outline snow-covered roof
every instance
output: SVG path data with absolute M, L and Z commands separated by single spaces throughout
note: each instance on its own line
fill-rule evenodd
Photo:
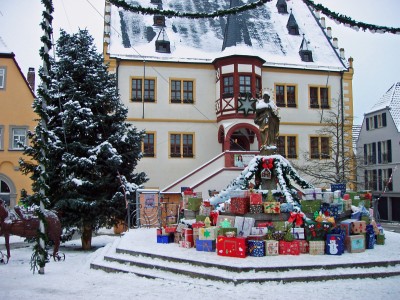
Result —
M 10 54 L 11 52 L 8 48 L 1 36 L 0 37 L 0 53 L 5 53 Z
M 325 32 L 309 7 L 300 0 L 287 0 L 288 11 L 292 13 L 299 27 L 299 35 L 289 35 L 287 27 L 290 13 L 278 13 L 275 1 L 268 2 L 259 7 L 227 17 L 222 17 L 206 19 L 170 18 L 165 18 L 165 27 L 154 26 L 154 16 L 130 12 L 114 6 L 111 7 L 111 14 L 110 27 L 111 31 L 110 42 L 108 51 L 111 57 L 117 57 L 122 59 L 151 60 L 178 62 L 201 62 L 210 63 L 216 58 L 234 55 L 248 55 L 257 56 L 265 60 L 264 66 L 341 71 L 347 68 L 347 61 L 339 55 L 338 50 L 333 47 Z M 162 0 L 162 9 L 167 10 L 181 11 L 196 13 L 207 13 L 230 8 L 230 0 L 189 1 L 185 0 Z M 156 52 L 155 43 L 159 34 L 163 28 L 170 42 L 171 53 L 162 53 Z M 302 61 L 299 52 L 304 36 L 308 43 L 307 48 L 312 51 L 313 62 Z M 131 0 L 130 3 L 147 7 L 158 8 L 149 0 L 137 1 Z M 231 3 L 247 4 L 257 0 L 242 0 Z M 231 34 L 241 35 L 235 37 Z
M 369 110 L 368 114 L 371 113 L 384 109 L 389 109 L 389 111 L 397 128 L 398 131 L 400 131 L 400 82 L 397 82 L 391 86 L 388 90 L 380 99 L 377 103 L 372 106 L 370 112 Z

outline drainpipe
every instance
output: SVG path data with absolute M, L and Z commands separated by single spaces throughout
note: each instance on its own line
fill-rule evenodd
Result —
M 345 171 L 344 146 L 344 119 L 345 121 L 344 114 L 344 106 L 343 87 L 343 72 L 344 71 L 340 72 L 341 76 L 340 82 L 341 94 L 340 92 L 341 102 L 341 142 L 342 160 L 342 175 L 343 181 L 345 178 Z
M 116 58 L 116 82 L 117 94 L 118 92 L 118 81 L 119 75 L 118 77 L 119 72 L 120 60 L 120 58 Z

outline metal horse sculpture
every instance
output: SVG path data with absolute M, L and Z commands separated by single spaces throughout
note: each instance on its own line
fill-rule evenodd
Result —
M 15 235 L 27 238 L 33 238 L 37 236 L 40 221 L 39 218 L 31 213 L 24 213 L 19 207 L 15 207 L 14 210 L 16 214 L 12 214 L 5 206 L 4 202 L 0 198 L 0 236 L 4 234 L 7 253 L 7 263 L 10 257 L 10 248 L 9 241 L 10 235 Z M 52 255 L 55 260 L 62 260 L 58 252 L 60 244 L 61 232 L 62 232 L 60 220 L 54 212 L 46 210 L 45 213 L 47 224 L 47 229 L 46 233 L 48 237 L 54 244 L 53 255 Z

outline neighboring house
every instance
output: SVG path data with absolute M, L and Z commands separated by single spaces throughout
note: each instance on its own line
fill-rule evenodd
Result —
M 179 193 L 182 187 L 190 187 L 205 194 L 210 190 L 220 190 L 228 185 L 240 172 L 249 160 L 259 153 L 260 143 L 259 127 L 254 124 L 254 98 L 268 91 L 278 107 L 281 118 L 278 150 L 279 154 L 301 163 L 302 153 L 308 152 L 313 160 L 331 156 L 329 136 L 318 136 L 317 132 L 324 124 L 320 122 L 322 112 L 332 109 L 333 103 L 342 103 L 344 107 L 344 117 L 352 120 L 353 112 L 352 80 L 353 76 L 352 59 L 345 60 L 344 49 L 339 49 L 337 39 L 331 37 L 331 29 L 325 27 L 325 20 L 301 1 L 277 1 L 268 2 L 255 9 L 223 17 L 205 19 L 167 18 L 161 15 L 145 15 L 120 9 L 105 1 L 104 58 L 111 72 L 116 72 L 121 99 L 128 109 L 128 121 L 147 132 L 143 144 L 143 156 L 137 168 L 147 173 L 150 179 L 147 183 L 147 188 L 157 188 L 166 193 Z M 143 0 L 140 5 L 157 9 L 209 13 L 234 7 L 255 1 L 223 0 L 195 1 L 178 0 Z M 352 121 L 346 129 L 348 136 L 352 136 Z
M 396 82 L 371 109 L 368 113 L 365 113 L 362 126 L 357 143 L 357 152 L 364 157 L 364 165 L 358 171 L 358 177 L 360 182 L 364 182 L 364 189 L 371 190 L 374 198 L 379 199 L 378 206 L 379 218 L 385 220 L 391 220 L 400 221 L 400 135 L 400 82 Z
M 22 190 L 26 190 L 29 194 L 32 190 L 30 177 L 20 173 L 18 160 L 23 156 L 23 147 L 27 142 L 27 134 L 28 130 L 33 130 L 36 124 L 34 119 L 37 118 L 32 109 L 32 104 L 35 97 L 34 93 L 27 80 L 22 73 L 15 58 L 14 53 L 10 52 L 3 41 L 0 36 L 0 101 L 1 105 L 0 114 L 0 198 L 6 201 L 6 203 L 12 207 L 17 204 Z M 28 76 L 30 80 L 31 86 L 34 86 L 34 70 L 30 68 Z

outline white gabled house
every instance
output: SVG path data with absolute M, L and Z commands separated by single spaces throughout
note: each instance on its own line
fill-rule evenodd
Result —
M 209 19 L 170 18 L 160 15 L 147 15 L 130 12 L 106 2 L 105 10 L 104 51 L 105 62 L 110 64 L 110 71 L 115 72 L 122 101 L 129 108 L 128 121 L 147 132 L 142 146 L 144 155 L 137 168 L 147 173 L 150 179 L 146 187 L 159 189 L 165 193 L 179 193 L 182 187 L 190 187 L 207 195 L 208 190 L 219 190 L 224 188 L 244 169 L 240 157 L 244 163 L 257 154 L 261 143 L 258 127 L 254 123 L 254 99 L 260 94 L 268 92 L 279 108 L 281 117 L 278 153 L 290 160 L 301 160 L 301 153 L 308 151 L 315 160 L 330 154 L 330 139 L 322 138 L 315 132 L 321 127 L 320 116 L 321 111 L 331 109 L 333 99 L 344 105 L 344 118 L 353 118 L 352 78 L 353 74 L 352 59 L 345 58 L 343 49 L 338 48 L 337 39 L 331 39 L 331 30 L 325 26 L 325 20 L 300 0 L 283 1 L 275 0 L 254 9 L 232 15 Z M 235 7 L 256 1 L 222 0 L 197 1 L 177 0 L 143 0 L 140 5 L 157 9 L 206 13 Z M 351 137 L 351 126 L 345 129 Z
M 379 219 L 400 221 L 400 153 L 399 149 L 400 141 L 400 81 L 391 86 L 388 90 L 372 108 L 369 112 L 365 113 L 363 122 L 357 142 L 357 152 L 363 156 L 364 163 L 363 167 L 358 170 L 358 177 L 360 182 L 364 182 L 363 188 L 367 190 L 371 190 L 374 198 L 379 199 L 377 202 L 378 215 Z

